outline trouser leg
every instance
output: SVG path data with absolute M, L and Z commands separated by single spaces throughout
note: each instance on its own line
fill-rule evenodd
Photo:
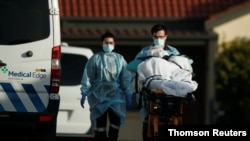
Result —
M 94 139 L 96 141 L 107 141 L 106 126 L 107 128 L 107 113 L 106 111 L 103 115 L 96 119 L 97 126 L 95 130 L 95 134 Z
M 94 141 L 107 141 L 107 138 L 106 131 L 95 131 L 95 134 Z
M 120 117 L 116 115 L 112 109 L 110 108 L 108 111 L 110 123 L 108 134 L 108 141 L 117 141 L 118 139 L 119 134 L 120 122 Z
M 108 141 L 117 141 L 119 132 L 119 131 L 120 130 L 115 128 L 111 126 L 109 127 L 108 136 Z

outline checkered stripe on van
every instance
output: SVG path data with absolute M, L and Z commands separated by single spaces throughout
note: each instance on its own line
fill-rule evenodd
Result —
M 48 88 L 47 86 L 44 86 L 44 91 L 47 93 L 38 93 L 35 86 L 31 84 L 21 84 L 21 86 L 23 89 L 23 91 L 19 92 L 14 90 L 16 89 L 10 84 L 12 83 L 0 83 L 0 111 L 20 112 L 41 112 L 45 110 L 47 105 L 48 105 L 48 101 L 49 97 Z

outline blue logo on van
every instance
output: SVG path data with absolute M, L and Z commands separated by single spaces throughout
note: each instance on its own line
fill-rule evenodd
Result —
M 46 78 L 46 74 L 45 74 L 38 72 L 22 72 L 24 71 L 17 72 L 13 71 L 9 71 L 8 75 L 9 77 L 22 78 L 37 78 L 41 80 Z
M 22 80 L 24 78 L 36 78 L 42 80 L 42 79 L 46 79 L 47 75 L 46 73 L 46 69 L 35 69 L 35 71 L 33 72 L 28 72 L 18 71 L 20 72 L 11 71 L 5 66 L 1 68 L 1 70 L 5 75 L 8 71 L 8 77 L 9 75 L 10 79 L 17 79 Z

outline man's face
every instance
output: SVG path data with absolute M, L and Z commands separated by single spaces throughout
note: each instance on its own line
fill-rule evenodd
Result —
M 103 40 L 103 45 L 107 44 L 114 45 L 115 45 L 115 43 L 114 38 L 110 37 L 108 37 Z
M 166 40 L 167 39 L 167 35 L 166 35 L 164 30 L 160 30 L 160 31 L 153 33 L 153 39 L 162 39 Z
M 153 33 L 152 39 L 153 37 L 153 43 L 156 48 L 156 46 L 159 47 L 164 48 L 164 47 L 166 44 L 167 35 L 166 35 L 164 30 L 160 30 L 157 32 Z

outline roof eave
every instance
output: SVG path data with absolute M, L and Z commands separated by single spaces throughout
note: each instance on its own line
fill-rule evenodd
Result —
M 215 40 L 217 40 L 217 34 L 210 32 L 212 33 L 209 33 L 201 35 L 169 35 L 168 42 L 175 45 L 195 45 L 199 46 L 206 45 L 208 41 Z M 117 44 L 121 44 L 127 46 L 133 45 L 134 46 L 139 46 L 151 43 L 152 41 L 152 39 L 147 35 L 143 36 L 119 36 L 117 39 Z M 74 44 L 82 44 L 90 46 L 94 46 L 100 43 L 95 42 L 98 41 L 100 37 L 98 36 L 72 36 L 68 35 L 66 36 L 62 36 L 62 40 L 65 41 L 69 41 L 73 43 Z
M 241 15 L 249 14 L 250 12 L 250 3 L 249 1 L 244 3 L 240 6 L 237 5 L 237 8 L 234 8 L 231 10 L 224 12 L 214 15 L 211 16 L 209 20 L 205 21 L 205 28 L 209 30 L 210 30 L 217 26 L 226 22 L 237 18 L 243 16 Z

